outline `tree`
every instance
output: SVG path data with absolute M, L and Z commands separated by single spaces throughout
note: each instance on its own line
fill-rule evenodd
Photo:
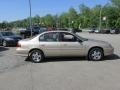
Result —
M 79 25 L 77 24 L 78 22 L 77 21 L 78 15 L 76 10 L 72 7 L 71 7 L 68 12 L 68 14 L 69 26 L 70 27 L 78 28 Z
M 67 28 L 88 28 L 93 27 L 93 26 L 97 28 L 99 27 L 100 15 L 100 11 L 102 11 L 101 19 L 102 21 L 102 28 L 105 28 L 106 26 L 106 24 L 109 28 L 116 27 L 120 27 L 120 0 L 111 0 L 111 3 L 109 3 L 103 6 L 101 5 L 96 5 L 95 7 L 91 8 L 83 4 L 82 3 L 79 7 L 79 12 L 75 10 L 72 6 L 68 11 L 69 12 L 64 12 L 59 15 L 54 15 L 48 14 L 44 16 L 40 17 L 41 16 L 37 15 L 33 17 L 32 18 L 32 24 L 35 25 L 40 25 L 38 24 L 42 25 L 54 27 Z M 29 18 L 25 18 L 27 19 L 19 20 L 12 22 L 9 23 L 5 21 L 1 23 L 0 24 L 0 28 L 5 28 L 12 27 L 10 28 L 15 27 L 28 27 L 29 25 Z M 104 16 L 108 18 L 106 19 L 108 20 L 104 21 L 102 19 Z
M 59 16 L 57 14 L 53 16 L 54 24 L 53 28 L 54 26 L 54 28 L 59 27 Z
M 8 22 L 7 21 L 3 21 L 1 24 L 1 28 L 4 29 L 6 29 L 8 24 Z
M 79 7 L 80 12 L 79 17 L 80 23 L 82 28 L 85 28 L 90 26 L 90 22 L 91 18 L 90 20 L 91 16 L 91 12 L 90 8 L 86 6 L 83 4 L 82 3 Z
M 32 22 L 33 20 L 33 26 L 35 24 L 39 25 L 40 23 L 40 16 L 39 15 L 35 15 L 37 16 L 33 17 Z
M 69 26 L 69 18 L 68 13 L 62 13 L 59 17 L 58 24 L 59 22 L 59 27 L 64 28 L 70 27 Z
M 52 15 L 49 14 L 44 17 L 44 22 L 46 26 L 50 26 L 51 27 L 55 25 L 54 19 Z
M 120 8 L 120 0 L 111 0 L 112 3 L 115 7 Z

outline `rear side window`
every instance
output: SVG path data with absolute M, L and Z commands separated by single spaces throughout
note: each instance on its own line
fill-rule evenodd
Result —
M 59 38 L 59 34 L 56 32 L 49 32 L 51 33 L 46 33 L 39 37 L 39 41 L 52 42 L 57 42 Z

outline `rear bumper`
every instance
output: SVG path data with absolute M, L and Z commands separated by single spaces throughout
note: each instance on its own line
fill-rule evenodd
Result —
M 16 53 L 16 55 L 27 57 L 28 57 L 29 50 L 18 48 L 16 50 L 17 55 Z

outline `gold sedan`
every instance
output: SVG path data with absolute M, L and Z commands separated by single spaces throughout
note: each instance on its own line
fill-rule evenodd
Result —
M 79 35 L 75 34 L 65 31 L 49 31 L 40 34 L 32 38 L 19 41 L 18 44 L 18 46 L 16 50 L 18 55 L 26 56 L 30 58 L 33 62 L 38 63 L 42 61 L 46 57 L 47 57 L 68 56 L 72 57 L 73 56 L 85 56 L 90 60 L 99 61 L 97 60 L 102 60 L 104 56 L 110 55 L 113 54 L 114 50 L 114 48 L 107 42 L 97 40 L 93 40 L 80 37 Z

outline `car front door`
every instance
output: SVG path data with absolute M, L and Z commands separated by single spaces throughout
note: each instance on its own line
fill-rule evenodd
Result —
M 69 33 L 63 32 L 61 33 L 60 34 L 60 43 L 61 55 L 64 56 L 83 56 L 84 54 L 84 49 L 85 49 L 83 45 L 82 46 L 82 42 L 79 42 L 77 37 Z
M 40 36 L 39 40 L 40 42 L 40 48 L 42 48 L 42 50 L 43 50 L 45 55 L 48 56 L 60 56 L 60 48 L 59 37 L 59 33 L 57 32 L 50 32 L 46 33 Z

